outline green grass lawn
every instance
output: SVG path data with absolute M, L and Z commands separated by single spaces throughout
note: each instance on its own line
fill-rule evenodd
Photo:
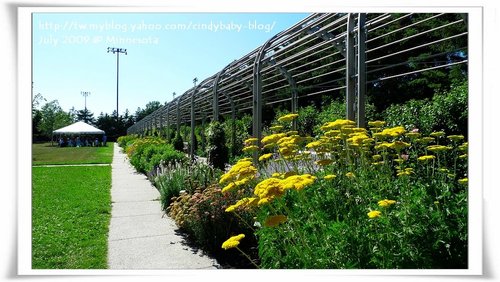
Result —
M 106 147 L 65 147 L 51 146 L 51 143 L 33 144 L 32 147 L 32 155 L 33 165 L 63 164 L 110 164 L 112 161 L 114 143 L 109 142 Z
M 87 166 L 83 167 L 33 167 L 32 208 L 32 269 L 107 269 L 107 239 L 111 210 L 111 197 L 110 193 L 111 181 L 111 166 Z

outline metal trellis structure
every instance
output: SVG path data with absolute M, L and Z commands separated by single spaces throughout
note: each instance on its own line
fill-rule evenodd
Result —
M 411 79 L 413 75 L 459 65 L 467 65 L 467 27 L 466 16 L 458 14 L 424 14 L 404 13 L 400 14 L 330 13 L 314 13 L 288 29 L 273 36 L 265 43 L 237 60 L 230 63 L 219 72 L 203 80 L 126 130 L 128 134 L 150 134 L 153 130 L 167 128 L 167 138 L 170 138 L 169 130 L 171 125 L 176 124 L 178 132 L 181 124 L 191 124 L 191 144 L 193 144 L 195 124 L 204 123 L 207 119 L 216 121 L 228 114 L 233 121 L 239 113 L 253 113 L 253 136 L 260 140 L 262 136 L 262 108 L 281 103 L 289 103 L 291 112 L 297 112 L 299 100 L 316 95 L 346 96 L 346 118 L 357 121 L 359 127 L 365 126 L 365 106 L 367 87 L 375 87 L 386 81 L 401 78 Z M 235 127 L 233 122 L 232 145 L 236 142 L 234 133 Z M 421 52 L 421 56 L 413 56 L 411 52 Z M 401 72 L 397 67 L 405 67 L 408 71 Z M 190 154 L 194 154 L 193 145 Z M 452 51 L 449 46 L 455 46 Z

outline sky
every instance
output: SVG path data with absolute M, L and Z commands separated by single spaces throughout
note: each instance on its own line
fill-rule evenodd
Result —
M 117 55 L 107 52 L 108 47 L 127 49 L 127 54 L 119 53 L 119 113 L 123 114 L 127 108 L 133 115 L 139 106 L 144 109 L 146 104 L 151 101 L 172 101 L 174 91 L 178 96 L 193 86 L 193 80 L 196 76 L 199 82 L 221 70 L 226 65 L 255 49 L 276 33 L 286 29 L 308 16 L 303 13 L 227 13 L 221 14 L 209 13 L 34 13 L 32 17 L 33 87 L 33 95 L 39 93 L 48 101 L 57 100 L 64 111 L 69 111 L 73 106 L 75 110 L 85 109 L 85 98 L 81 92 L 90 92 L 86 99 L 87 109 L 97 117 L 101 112 L 111 114 L 116 108 Z

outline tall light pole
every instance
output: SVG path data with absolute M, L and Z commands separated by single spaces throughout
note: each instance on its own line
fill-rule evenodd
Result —
M 118 105 L 118 101 L 119 85 L 119 54 L 121 53 L 125 53 L 123 54 L 127 55 L 127 49 L 111 47 L 108 47 L 107 51 L 108 53 L 111 52 L 114 54 L 116 53 L 117 57 L 117 84 L 116 88 L 117 92 L 116 113 L 117 121 L 119 117 Z
M 81 95 L 85 97 L 85 112 L 87 112 L 86 101 L 87 96 L 90 96 L 91 92 L 87 91 L 81 91 Z

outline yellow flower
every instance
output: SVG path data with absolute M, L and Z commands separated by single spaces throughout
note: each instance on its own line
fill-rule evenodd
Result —
M 378 202 L 378 206 L 383 207 L 387 207 L 392 205 L 396 203 L 396 201 L 395 200 L 391 200 L 385 199 L 383 200 L 382 200 Z
M 281 184 L 281 180 L 277 178 L 271 178 L 265 179 L 257 184 L 255 188 L 254 189 L 254 194 L 260 198 L 261 199 L 267 198 L 269 197 L 280 196 L 283 194 L 283 190 Z
M 354 144 L 359 144 L 363 143 L 363 141 L 369 138 L 365 133 L 354 133 L 352 137 L 348 138 L 347 141 Z
M 308 143 L 306 146 L 306 148 L 311 149 L 317 148 L 323 145 L 321 141 L 315 141 Z
M 283 190 L 292 189 L 301 190 L 307 186 L 313 184 L 316 179 L 316 177 L 309 174 L 304 174 L 302 175 L 294 175 L 286 178 L 282 181 L 281 185 Z
M 323 125 L 320 129 L 325 132 L 334 129 L 339 129 L 345 126 L 354 125 L 355 123 L 354 121 L 341 119 L 337 119 L 336 121 L 332 122 L 328 122 Z
M 244 198 L 240 200 L 235 204 L 228 207 L 225 211 L 227 212 L 231 212 L 241 206 L 245 207 L 250 207 L 256 205 L 258 200 L 259 199 L 251 197 L 253 198 Z
M 289 122 L 298 117 L 298 114 L 295 114 L 291 113 L 293 114 L 288 114 L 283 116 L 279 118 L 278 119 L 279 122 Z
M 397 137 L 405 133 L 405 131 L 404 127 L 398 126 L 399 127 L 387 128 L 382 131 L 383 132 L 378 133 L 374 134 L 374 136 L 377 134 L 377 136 L 392 137 Z
M 289 131 L 285 133 L 287 136 L 291 136 L 298 135 L 298 131 Z
M 385 121 L 381 121 L 377 120 L 378 121 L 370 121 L 369 120 L 368 125 L 372 127 L 376 127 L 378 128 L 383 127 L 386 123 Z
M 265 154 L 259 157 L 259 161 L 265 161 L 272 157 L 273 154 L 272 153 L 269 153 Z
M 268 217 L 264 223 L 265 226 L 270 227 L 274 227 L 286 221 L 287 219 L 287 217 L 283 215 L 274 215 L 276 216 L 272 216 Z
M 432 132 L 430 135 L 430 136 L 435 137 L 441 137 L 445 135 L 445 132 L 441 131 L 437 131 L 439 132 Z
M 374 155 L 373 154 L 372 158 L 374 161 L 378 161 L 378 160 L 382 159 L 382 156 L 378 154 Z
M 464 138 L 464 136 L 462 135 L 450 135 L 446 137 L 452 141 L 456 141 L 463 140 Z
M 274 178 L 278 178 L 281 177 L 281 173 L 276 172 L 272 174 L 273 179 Z
M 251 144 L 257 142 L 257 138 L 252 137 L 247 139 L 243 142 L 246 144 Z
M 441 145 L 431 145 L 427 147 L 427 151 L 428 150 L 432 152 L 436 152 L 445 151 L 449 149 L 448 147 Z
M 468 178 L 461 178 L 463 179 L 459 179 L 458 182 L 460 184 L 464 185 L 468 183 Z
M 384 142 L 382 142 L 378 144 L 374 147 L 376 150 L 391 148 L 392 144 L 393 143 Z
M 413 139 L 417 138 L 421 136 L 421 134 L 417 132 L 409 132 L 404 135 L 406 136 Z
M 381 216 L 381 212 L 376 210 L 372 211 L 371 211 L 367 213 L 368 217 L 372 219 L 375 218 L 376 218 Z
M 332 174 L 324 176 L 324 179 L 327 180 L 332 180 L 337 177 L 335 176 L 337 175 Z
M 459 150 L 463 151 L 467 151 L 468 147 L 468 142 L 465 142 L 457 148 L 459 148 Z
M 349 173 L 346 173 L 346 176 L 349 178 L 354 178 L 355 176 L 355 174 L 351 172 L 347 172 Z
M 459 156 L 460 159 L 464 159 L 468 157 L 468 155 L 467 154 L 463 154 Z
M 251 152 L 258 151 L 259 149 L 259 147 L 255 145 L 249 145 L 251 146 L 247 146 L 242 149 L 245 152 Z
M 319 160 L 315 162 L 317 165 L 321 166 L 325 166 L 331 164 L 333 161 L 329 159 L 322 159 L 324 160 Z
M 341 133 L 340 130 L 330 130 L 326 132 L 325 133 L 324 135 L 328 137 L 333 137 L 337 136 Z
M 224 193 L 228 191 L 233 190 L 236 186 L 237 185 L 233 182 L 231 182 L 222 189 L 221 192 Z
M 265 198 L 263 198 L 258 201 L 257 205 L 260 206 L 266 204 L 270 202 L 271 198 L 267 197 Z
M 276 125 L 269 128 L 269 129 L 274 132 L 277 132 L 283 129 L 283 126 L 279 125 Z
M 244 234 L 239 234 L 239 235 L 231 237 L 222 244 L 222 248 L 226 250 L 232 248 L 234 248 L 238 246 L 240 242 L 245 236 Z
M 425 144 L 435 141 L 436 140 L 432 137 L 424 137 L 420 139 L 419 138 L 419 142 Z
M 277 134 L 273 134 L 266 136 L 261 140 L 262 144 L 264 144 L 277 143 L 281 138 L 286 137 L 286 134 L 282 133 L 275 133 Z
M 428 161 L 436 158 L 435 156 L 431 155 L 426 155 L 424 156 L 418 157 L 418 159 L 416 160 L 423 161 Z

